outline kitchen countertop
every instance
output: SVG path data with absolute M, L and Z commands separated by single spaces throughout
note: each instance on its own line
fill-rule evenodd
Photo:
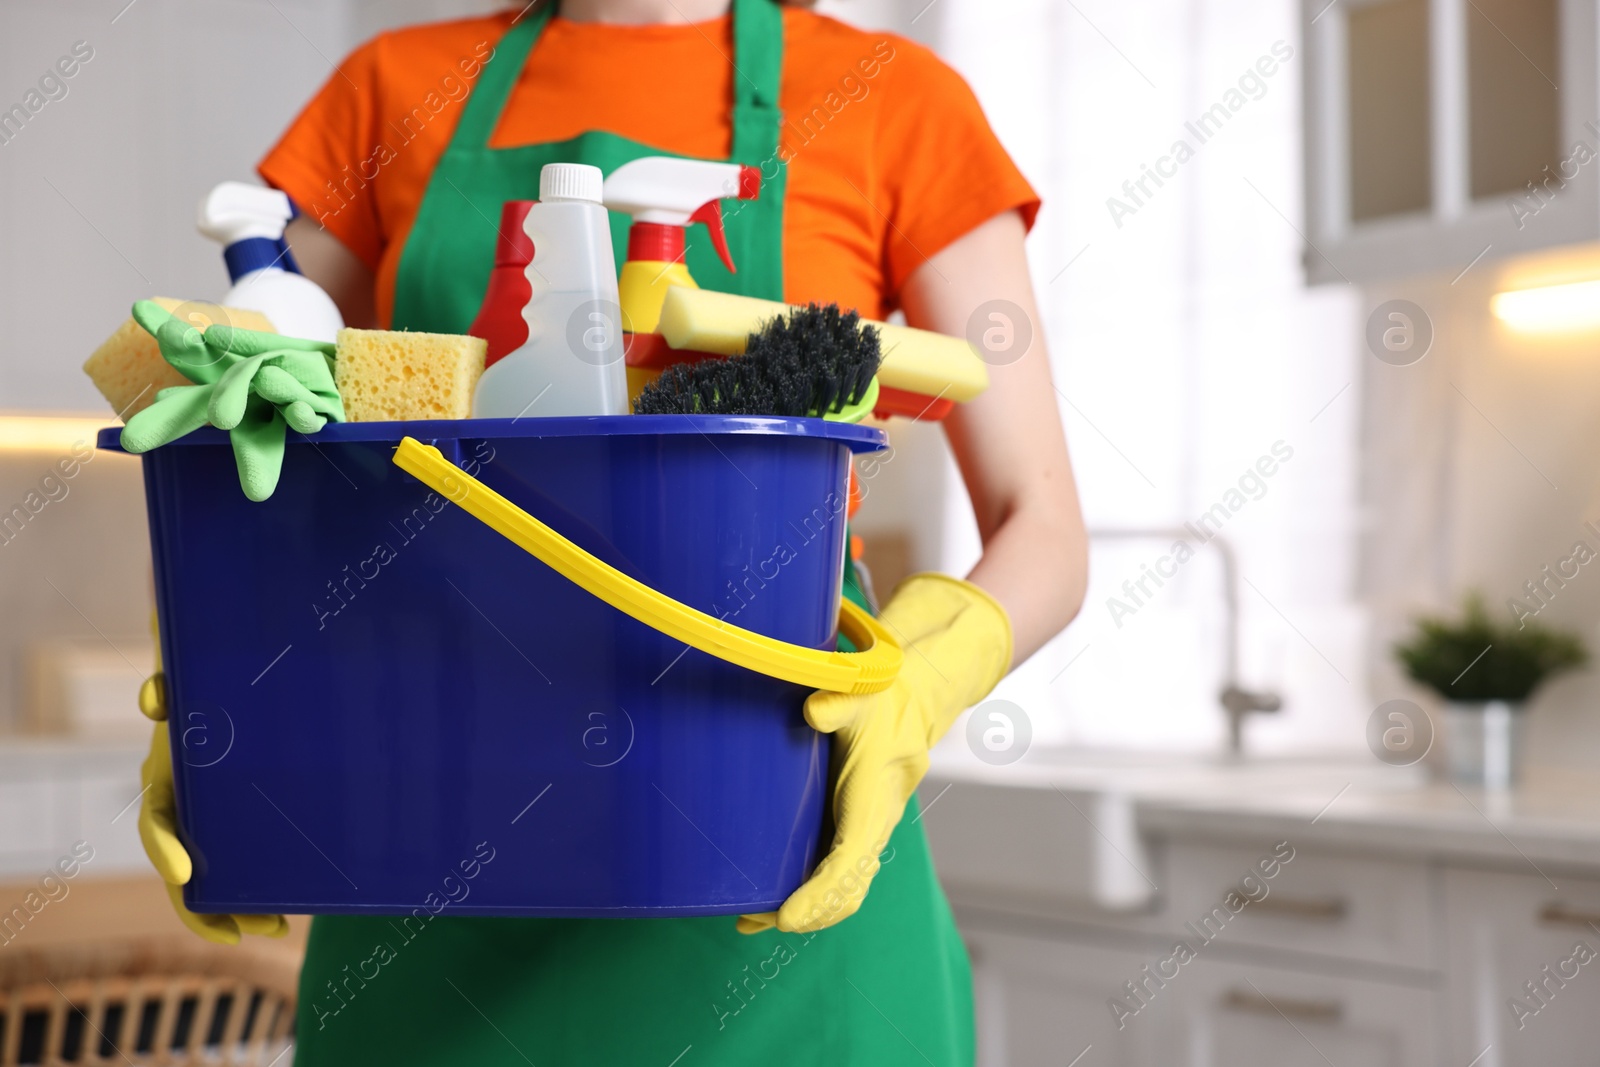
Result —
M 1600 868 L 1600 776 L 1567 770 L 1529 768 L 1520 787 L 1500 794 L 1437 780 L 1426 767 L 1392 768 L 1364 754 L 1320 758 L 1250 757 L 1235 762 L 1217 756 L 1037 749 L 1016 764 L 995 767 L 980 762 L 959 743 L 938 748 L 921 798 L 925 808 L 945 784 L 975 783 L 1040 790 L 1053 809 L 1061 803 L 1053 794 L 1096 793 L 1131 803 L 1139 832 L 1153 837 L 1263 840 L 1269 838 L 1404 854 L 1411 858 L 1438 857 Z

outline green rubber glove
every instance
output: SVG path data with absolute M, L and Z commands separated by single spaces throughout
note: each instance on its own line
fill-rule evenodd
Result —
M 166 444 L 208 424 L 229 432 L 241 485 L 248 498 L 257 502 L 271 497 L 280 475 L 288 427 L 304 434 L 315 433 L 330 421 L 344 422 L 344 413 L 332 372 L 334 345 L 216 324 L 199 331 L 151 301 L 141 301 L 132 308 L 135 320 L 156 339 L 165 360 L 196 385 L 162 389 L 156 402 L 130 419 L 121 434 L 122 447 L 135 455 Z

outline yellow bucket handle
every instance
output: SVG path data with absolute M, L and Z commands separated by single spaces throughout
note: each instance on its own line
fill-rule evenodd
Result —
M 853 694 L 868 694 L 888 689 L 899 672 L 903 654 L 898 642 L 882 623 L 847 599 L 841 601 L 839 628 L 862 652 L 820 651 L 774 639 L 733 625 L 677 601 L 628 576 L 570 541 L 445 459 L 438 449 L 405 436 L 393 456 L 394 463 L 533 556 L 609 605 L 664 634 L 727 662 L 810 688 Z

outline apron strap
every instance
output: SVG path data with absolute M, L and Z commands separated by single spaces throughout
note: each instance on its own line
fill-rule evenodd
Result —
M 525 19 L 512 26 L 499 41 L 489 62 L 485 64 L 476 85 L 468 95 L 452 143 L 475 148 L 486 147 L 499 123 L 504 107 L 519 79 L 527 58 L 553 13 L 555 3 L 545 3 Z
M 754 165 L 776 157 L 779 133 L 778 104 L 784 46 L 782 14 L 775 0 L 732 0 L 734 53 L 732 61 L 734 72 L 731 160 Z M 548 3 L 506 31 L 465 103 L 454 141 L 465 146 L 487 147 L 534 45 L 554 12 L 555 4 Z
M 775 0 L 732 0 L 734 59 L 731 160 L 753 166 L 762 166 L 777 159 L 781 118 L 778 107 L 784 49 L 783 15 Z

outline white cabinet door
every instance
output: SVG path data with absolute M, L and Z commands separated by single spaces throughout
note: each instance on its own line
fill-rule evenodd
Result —
M 1108 1003 L 1124 982 L 1134 979 L 1154 957 L 1136 947 L 1118 948 L 1091 946 L 967 927 L 963 931 L 973 961 L 980 1067 L 1162 1067 L 1175 1062 L 1166 1039 L 1174 1013 L 1154 1013 L 1126 1021 L 1120 1030 Z
M 1587 0 L 1301 0 L 1307 277 L 1312 283 L 1363 281 L 1441 271 L 1453 276 L 1471 263 L 1594 238 L 1600 234 L 1600 175 L 1594 165 L 1600 137 L 1595 120 L 1596 7 Z
M 1363 856 L 1339 851 L 1266 845 L 1244 847 L 1205 841 L 1174 841 L 1167 850 L 1169 904 L 1161 921 L 1175 935 L 1194 940 L 1199 934 L 1232 951 L 1249 946 L 1361 960 L 1422 970 L 1433 967 L 1428 869 L 1421 861 Z
M 1450 1058 L 1464 1065 L 1477 1059 L 1476 1067 L 1552 1067 L 1563 1064 L 1593 1063 L 1600 1044 L 1600 938 L 1600 882 L 1575 880 L 1550 870 L 1554 883 L 1532 870 L 1522 874 L 1448 869 L 1445 873 L 1446 980 Z
M 1201 957 L 1189 962 L 1132 1020 L 1165 1009 L 1173 1013 L 1180 1055 L 1165 1061 L 1190 1067 L 1414 1067 L 1433 1067 L 1442 1061 L 1437 1058 L 1436 994 L 1429 989 L 1347 977 L 1333 977 Z M 1454 1067 L 1468 1067 L 1465 1059 Z

